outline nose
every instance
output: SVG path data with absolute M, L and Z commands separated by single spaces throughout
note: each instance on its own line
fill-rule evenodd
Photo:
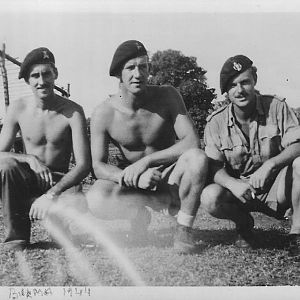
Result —
M 46 80 L 45 80 L 44 76 L 40 75 L 42 76 L 39 76 L 38 80 L 38 84 L 40 85 L 44 84 Z
M 135 78 L 139 78 L 141 76 L 141 72 L 138 66 L 136 66 L 134 70 L 134 76 Z
M 236 87 L 236 89 L 239 93 L 243 91 L 243 87 L 239 82 Z

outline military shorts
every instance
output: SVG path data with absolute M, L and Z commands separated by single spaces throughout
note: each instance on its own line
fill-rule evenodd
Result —
M 272 217 L 279 219 L 283 219 L 288 208 L 283 208 L 278 202 L 278 191 L 280 184 L 286 177 L 288 166 L 286 166 L 277 173 L 268 183 L 266 187 L 263 191 L 257 191 L 255 196 L 255 200 L 247 204 L 251 211 L 257 211 L 262 212 Z M 286 194 L 286 197 L 289 199 L 292 195 Z M 286 186 L 286 192 L 288 189 Z

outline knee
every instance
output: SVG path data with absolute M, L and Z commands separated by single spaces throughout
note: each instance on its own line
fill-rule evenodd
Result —
M 111 198 L 115 188 L 115 183 L 110 181 L 104 180 L 97 180 L 90 188 L 88 192 L 86 194 L 86 200 L 88 207 L 92 214 L 94 214 L 101 218 L 101 213 L 105 210 L 106 202 L 110 201 L 111 203 Z
M 293 173 L 299 176 L 300 176 L 300 157 L 297 157 L 293 162 L 292 166 L 293 168 Z
M 18 167 L 18 163 L 16 159 L 12 158 L 6 158 L 4 159 L 0 159 L 0 171 L 3 172 L 8 172 L 13 170 L 17 168 Z
M 216 184 L 211 184 L 209 185 L 203 189 L 201 196 L 201 205 L 208 213 L 213 214 L 216 212 L 219 206 L 219 202 L 221 197 L 224 192 L 220 186 Z
M 200 149 L 194 148 L 196 149 L 191 149 L 185 152 L 180 158 L 183 165 L 185 169 L 186 170 L 196 175 L 199 174 L 204 174 L 207 172 L 208 164 L 208 159 L 204 151 Z

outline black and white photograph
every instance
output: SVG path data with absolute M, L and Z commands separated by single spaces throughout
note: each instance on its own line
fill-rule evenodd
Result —
M 0 0 L 0 299 L 6 299 L 175 299 L 298 299 L 300 277 L 300 4 L 292 0 L 255 0 L 251 1 L 229 0 L 126 0 Z

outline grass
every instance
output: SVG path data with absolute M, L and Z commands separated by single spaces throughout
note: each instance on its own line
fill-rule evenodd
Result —
M 288 221 L 278 221 L 258 213 L 253 214 L 255 219 L 255 231 L 258 241 L 258 248 L 254 250 L 240 250 L 233 245 L 234 235 L 234 224 L 228 221 L 212 218 L 200 209 L 195 222 L 195 238 L 199 246 L 199 253 L 192 255 L 178 255 L 172 251 L 172 238 L 175 226 L 175 222 L 159 213 L 152 211 L 152 220 L 150 226 L 148 239 L 142 242 L 133 241 L 129 242 L 126 236 L 129 231 L 129 223 L 124 220 L 107 221 L 99 220 L 99 224 L 105 227 L 114 240 L 116 240 L 122 251 L 132 262 L 147 285 L 152 286 L 259 286 L 300 285 L 300 275 L 299 262 L 292 258 L 288 257 L 286 236 L 289 226 Z M 20 256 L 11 252 L 0 251 L 0 281 L 2 286 L 22 286 L 26 285 L 43 286 L 57 286 L 90 285 L 90 281 L 84 277 L 63 249 L 55 248 L 46 231 L 38 221 L 32 228 L 32 247 L 25 250 L 21 253 L 31 276 L 24 276 L 24 272 L 20 272 Z M 100 246 L 96 246 L 87 239 L 85 244 L 78 246 L 79 252 L 87 258 L 92 269 L 97 275 L 103 286 L 128 286 L 133 285 L 127 274 L 122 271 L 116 261 Z M 2 211 L 0 211 L 0 224 L 3 228 Z M 3 230 L 0 233 L 3 239 Z

